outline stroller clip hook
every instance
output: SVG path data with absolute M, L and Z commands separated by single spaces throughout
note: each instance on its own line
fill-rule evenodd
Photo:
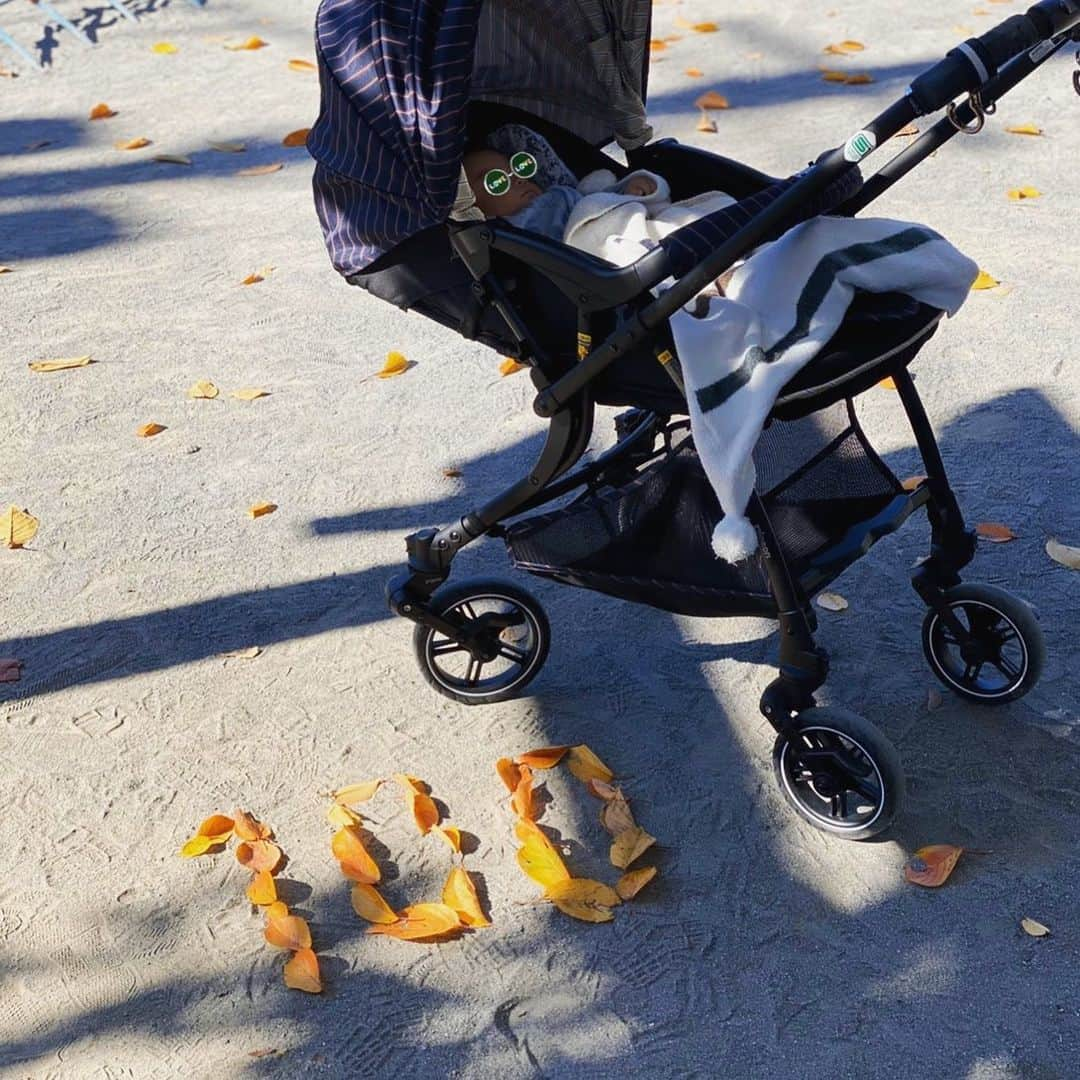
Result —
M 976 135 L 981 132 L 985 124 L 986 116 L 995 114 L 997 108 L 996 103 L 992 102 L 984 105 L 979 91 L 974 91 L 962 104 L 969 104 L 974 114 L 974 120 L 968 125 L 962 124 L 957 117 L 958 107 L 955 101 L 949 105 L 946 112 L 949 120 L 958 131 L 965 134 Z

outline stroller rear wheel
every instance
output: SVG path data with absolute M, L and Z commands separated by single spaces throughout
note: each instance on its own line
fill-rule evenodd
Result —
M 885 830 L 891 823 L 903 799 L 905 783 L 900 757 L 890 741 L 874 726 L 859 715 L 842 708 L 816 707 L 802 711 L 795 719 L 793 728 L 777 737 L 773 753 L 774 774 L 786 799 L 804 819 L 819 829 L 851 839 L 865 840 Z
M 1045 659 L 1045 642 L 1035 614 L 1023 601 L 1002 589 L 983 584 L 962 584 L 945 591 L 945 601 L 966 633 L 961 638 L 945 624 L 937 611 L 929 610 L 923 622 L 922 637 L 924 651 L 933 672 L 948 688 L 967 700 L 984 705 L 1000 704 L 1020 698 L 1038 682 Z
M 515 698 L 536 675 L 547 658 L 550 642 L 550 624 L 540 604 L 526 590 L 498 580 L 471 580 L 438 589 L 426 605 L 431 612 L 462 629 L 460 642 L 428 626 L 417 625 L 414 632 L 414 649 L 424 677 L 440 694 L 466 705 L 488 704 Z

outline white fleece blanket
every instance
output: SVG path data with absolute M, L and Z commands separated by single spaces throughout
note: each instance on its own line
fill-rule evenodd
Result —
M 961 307 L 978 272 L 977 265 L 929 228 L 898 221 L 820 217 L 796 227 L 775 242 L 759 249 L 736 270 L 723 298 L 710 299 L 707 316 L 699 319 L 680 309 L 670 321 L 687 389 L 692 431 L 699 456 L 724 513 L 713 534 L 713 549 L 718 557 L 733 563 L 754 553 L 758 544 L 756 532 L 744 514 L 756 480 L 752 452 L 781 389 L 814 357 L 840 327 L 856 287 L 871 292 L 901 292 L 952 315 Z

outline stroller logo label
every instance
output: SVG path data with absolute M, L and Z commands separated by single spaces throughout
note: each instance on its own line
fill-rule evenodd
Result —
M 876 137 L 871 131 L 863 130 L 850 137 L 845 146 L 844 153 L 845 160 L 855 163 L 860 161 L 873 151 L 877 145 Z

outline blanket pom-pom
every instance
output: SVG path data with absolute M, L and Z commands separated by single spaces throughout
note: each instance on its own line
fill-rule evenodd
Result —
M 712 536 L 712 547 L 716 557 L 730 564 L 736 563 L 754 554 L 758 546 L 758 539 L 756 531 L 748 519 L 743 516 L 730 515 L 723 518 L 714 529 Z

